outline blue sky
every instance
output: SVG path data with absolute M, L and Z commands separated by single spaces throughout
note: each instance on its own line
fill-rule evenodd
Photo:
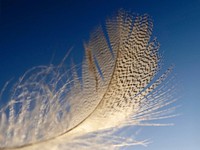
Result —
M 34 66 L 41 65 L 46 65 L 50 63 L 54 54 L 53 64 L 58 64 L 70 48 L 73 47 L 73 50 L 70 56 L 76 63 L 80 63 L 83 53 L 83 48 L 82 44 L 84 40 L 88 40 L 89 34 L 95 26 L 104 23 L 105 19 L 121 8 L 140 14 L 148 13 L 153 18 L 154 22 L 153 36 L 156 36 L 161 44 L 160 52 L 164 52 L 164 61 L 166 65 L 174 64 L 178 80 L 180 84 L 182 97 L 178 103 L 182 105 L 177 111 L 182 115 L 169 121 L 176 123 L 174 127 L 146 127 L 141 133 L 144 137 L 151 138 L 153 142 L 148 148 L 137 147 L 138 150 L 148 149 L 149 150 L 197 150 L 200 142 L 200 110 L 200 30 L 200 0 L 167 0 L 163 1 L 155 0 L 117 0 L 113 1 L 109 0 L 90 1 L 82 0 L 78 1 L 72 0 L 59 0 L 61 1 L 51 0 L 0 0 L 0 88 L 2 88 L 4 83 L 14 77 L 16 79 L 28 69 Z

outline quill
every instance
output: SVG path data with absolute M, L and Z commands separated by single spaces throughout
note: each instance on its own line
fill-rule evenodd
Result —
M 98 26 L 91 34 L 90 39 L 87 43 L 84 43 L 85 55 L 81 68 L 81 75 L 78 74 L 78 67 L 73 63 L 70 70 L 66 70 L 63 62 L 57 66 L 38 66 L 31 69 L 26 72 L 13 87 L 8 104 L 0 109 L 0 149 L 61 149 L 117 149 L 128 146 L 141 144 L 144 145 L 148 143 L 147 141 L 135 141 L 134 139 L 117 136 L 116 132 L 122 128 L 127 126 L 150 125 L 155 126 L 163 124 L 154 124 L 150 121 L 172 117 L 170 114 L 175 108 L 167 106 L 176 100 L 173 95 L 174 89 L 172 85 L 173 79 L 168 77 L 172 70 L 172 66 L 162 74 L 159 74 L 161 57 L 158 52 L 159 48 L 159 44 L 156 39 L 151 39 L 153 25 L 152 20 L 147 14 L 141 16 L 120 10 L 116 16 L 106 20 L 106 32 L 102 26 Z

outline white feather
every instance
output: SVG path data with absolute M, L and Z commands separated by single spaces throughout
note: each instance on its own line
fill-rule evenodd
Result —
M 169 113 L 174 109 L 167 108 L 162 109 L 173 102 L 173 94 L 174 88 L 167 78 L 171 68 L 157 78 L 160 67 L 160 57 L 158 52 L 159 44 L 156 40 L 151 40 L 153 24 L 151 18 L 147 15 L 140 16 L 131 14 L 121 10 L 117 15 L 107 20 L 106 25 L 107 32 L 104 32 L 101 26 L 97 27 L 92 33 L 89 42 L 84 44 L 86 54 L 82 66 L 82 75 L 78 75 L 76 66 L 72 64 L 71 70 L 65 70 L 63 62 L 58 66 L 43 66 L 35 67 L 26 72 L 19 80 L 11 94 L 10 101 L 7 105 L 0 109 L 0 149 L 31 149 L 36 150 L 41 149 L 45 150 L 54 149 L 116 149 L 140 144 L 145 146 L 148 141 L 136 141 L 130 137 L 121 137 L 118 133 L 119 130 L 127 126 L 150 125 L 161 125 L 150 122 L 153 120 L 171 117 Z

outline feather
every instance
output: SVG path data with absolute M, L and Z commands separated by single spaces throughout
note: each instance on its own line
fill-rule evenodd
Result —
M 26 72 L 19 80 L 14 87 L 10 97 L 11 101 L 5 106 L 0 109 L 0 149 L 61 149 L 116 149 L 136 145 L 146 145 L 149 141 L 137 141 L 132 138 L 119 136 L 118 132 L 125 127 L 129 126 L 148 125 L 163 125 L 152 123 L 151 120 L 170 118 L 174 108 L 167 108 L 175 99 L 172 92 L 176 89 L 172 85 L 173 80 L 168 77 L 172 70 L 171 67 L 162 74 L 159 73 L 160 69 L 160 62 L 161 58 L 158 52 L 159 48 L 159 44 L 156 39 L 151 39 L 153 24 L 151 18 L 147 15 L 140 16 L 121 10 L 114 16 L 106 21 L 106 33 L 103 26 L 98 26 L 92 33 L 88 42 L 84 43 L 85 55 L 81 69 L 82 75 L 79 75 L 77 66 L 72 63 L 70 71 L 65 69 L 63 62 L 58 66 L 41 66 L 35 67 Z

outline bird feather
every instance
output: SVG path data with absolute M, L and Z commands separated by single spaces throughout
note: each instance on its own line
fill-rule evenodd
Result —
M 81 74 L 80 76 L 76 65 L 72 63 L 70 70 L 66 70 L 63 63 L 57 66 L 40 66 L 32 68 L 21 77 L 12 90 L 9 103 L 0 109 L 0 149 L 52 149 L 116 149 L 136 145 L 146 145 L 148 141 L 137 141 L 132 138 L 118 136 L 117 132 L 124 127 L 130 126 L 147 125 L 162 125 L 149 122 L 150 121 L 169 117 L 174 108 L 163 109 L 174 101 L 172 81 L 168 77 L 173 68 L 170 68 L 160 76 L 159 74 L 161 57 L 159 53 L 159 44 L 156 39 L 151 39 L 153 26 L 151 17 L 146 14 L 141 16 L 120 10 L 117 15 L 107 19 L 104 32 L 104 27 L 99 26 L 91 33 L 89 42 L 84 43 L 85 55 L 81 68 Z

